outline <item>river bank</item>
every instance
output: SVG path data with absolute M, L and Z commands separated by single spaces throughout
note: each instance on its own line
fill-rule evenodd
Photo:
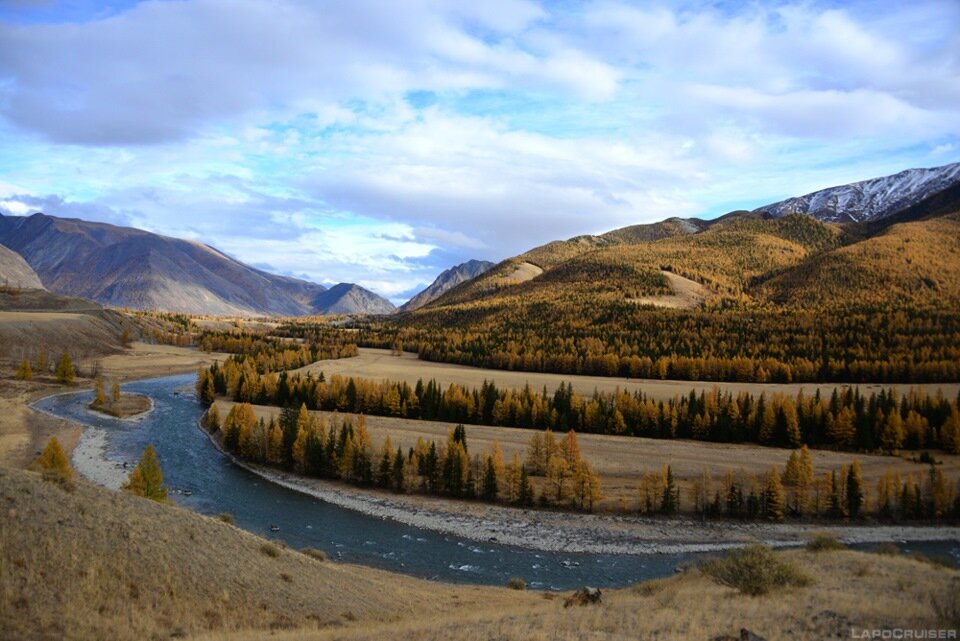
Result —
M 727 521 L 707 521 L 703 523 L 689 518 L 667 519 L 632 515 L 590 514 L 562 511 L 525 509 L 493 504 L 407 494 L 397 494 L 369 488 L 359 488 L 344 483 L 304 477 L 280 470 L 243 461 L 224 451 L 217 439 L 197 424 L 214 445 L 237 465 L 273 483 L 335 505 L 371 516 L 478 542 L 493 542 L 539 551 L 596 554 L 667 554 L 712 552 L 760 542 L 776 547 L 801 546 L 815 534 L 829 532 L 847 544 L 864 544 L 885 542 L 960 541 L 960 526 L 840 525 L 830 523 L 747 523 Z

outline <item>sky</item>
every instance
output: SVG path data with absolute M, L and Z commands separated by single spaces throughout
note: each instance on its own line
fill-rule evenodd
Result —
M 322 283 L 355 282 L 402 303 L 443 270 L 467 259 L 502 260 L 544 242 L 677 216 L 707 218 L 848 182 L 960 161 L 960 1 L 830 2 L 580 2 L 393 0 L 239 0 L 89 1 L 0 0 L 0 213 L 22 215 L 36 212 L 133 226 L 168 235 L 200 240 L 257 267 Z

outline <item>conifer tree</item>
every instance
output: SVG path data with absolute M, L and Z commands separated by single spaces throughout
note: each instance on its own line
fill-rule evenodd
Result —
M 533 492 L 525 466 L 522 466 L 520 470 L 520 479 L 519 483 L 517 503 L 522 506 L 527 507 L 533 505 Z
M 65 351 L 62 355 L 55 372 L 55 375 L 58 382 L 64 385 L 71 385 L 74 379 L 74 366 L 69 354 Z
M 780 521 L 784 518 L 785 508 L 785 499 L 784 490 L 780 480 L 780 474 L 775 466 L 773 466 L 767 476 L 767 480 L 764 494 L 766 513 L 768 519 L 776 521 Z
M 152 444 L 148 444 L 138 464 L 129 477 L 124 487 L 128 492 L 160 502 L 165 501 L 167 496 L 167 490 L 163 482 L 163 477 L 158 458 Z
M 405 459 L 402 451 L 398 445 L 398 447 L 394 456 L 392 471 L 393 477 L 392 485 L 395 492 L 403 492 L 405 488 Z
M 221 422 L 218 405 L 212 404 L 207 412 L 205 420 L 205 426 L 209 431 L 214 432 L 220 429 L 220 422 Z
M 564 456 L 554 454 L 549 460 L 547 464 L 547 482 L 551 488 L 554 499 L 557 503 L 561 502 L 567 497 L 568 489 L 567 481 L 570 475 L 570 468 Z
M 663 474 L 663 488 L 660 503 L 660 512 L 666 515 L 675 515 L 679 510 L 679 497 L 674 478 L 671 465 L 666 465 Z
M 894 452 L 900 449 L 903 445 L 905 437 L 903 423 L 899 410 L 894 408 L 887 417 L 885 423 L 882 428 L 880 440 L 882 448 L 888 452 Z
M 95 386 L 94 399 L 92 403 L 93 407 L 102 407 L 106 405 L 106 399 L 104 389 L 104 383 L 102 378 L 98 377 L 95 382 Z
M 69 461 L 64 452 L 57 438 L 52 436 L 46 446 L 38 458 L 33 462 L 32 467 L 42 472 L 45 477 L 54 480 L 68 482 L 72 480 L 73 476 L 73 471 Z
M 838 519 L 843 517 L 844 513 L 842 500 L 835 470 L 830 473 L 829 492 L 827 501 L 828 509 L 827 514 L 832 518 Z
M 488 456 L 485 465 L 483 479 L 483 484 L 481 496 L 485 501 L 496 501 L 498 494 L 498 483 L 496 467 L 492 456 Z
M 859 517 L 864 498 L 864 489 L 859 458 L 854 460 L 847 472 L 846 493 L 848 514 L 851 519 L 855 519 Z
M 15 377 L 18 380 L 28 381 L 32 380 L 33 373 L 28 359 L 22 359 L 16 372 Z
M 121 388 L 119 382 L 114 382 L 112 386 L 111 393 L 111 398 L 112 402 L 115 406 L 119 405 L 121 397 Z

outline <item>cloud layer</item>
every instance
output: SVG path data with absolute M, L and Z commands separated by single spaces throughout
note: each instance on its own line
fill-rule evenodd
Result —
M 453 263 L 473 257 L 497 260 L 545 241 L 678 215 L 711 215 L 913 166 L 943 165 L 960 157 L 960 4 L 939 2 L 751 4 L 546 3 L 512 0 L 471 3 L 437 1 L 322 3 L 288 0 L 266 3 L 190 0 L 182 2 L 98 3 L 7 3 L 0 11 L 0 207 L 11 214 L 34 210 L 140 226 L 159 232 L 202 239 L 248 262 L 325 282 L 356 281 L 399 300 Z

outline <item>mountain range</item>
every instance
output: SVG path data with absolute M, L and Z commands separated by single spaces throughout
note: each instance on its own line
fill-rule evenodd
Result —
M 959 163 L 931 169 L 912 169 L 890 176 L 832 188 L 747 211 L 735 211 L 712 220 L 671 218 L 657 223 L 630 226 L 605 233 L 550 242 L 503 261 L 479 276 L 456 287 L 416 311 L 410 323 L 429 322 L 430 318 L 481 318 L 490 313 L 505 313 L 534 300 L 557 307 L 590 300 L 605 304 L 619 301 L 670 307 L 698 305 L 706 300 L 728 298 L 765 304 L 833 305 L 854 302 L 861 304 L 960 304 L 960 167 Z
M 629 301 L 669 306 L 698 304 L 713 295 L 738 296 L 780 304 L 793 301 L 815 304 L 823 301 L 960 300 L 957 213 L 960 209 L 960 162 L 936 168 L 906 170 L 893 175 L 825 189 L 747 211 L 736 211 L 712 220 L 671 218 L 657 223 L 634 225 L 603 233 L 550 242 L 496 264 L 473 260 L 450 268 L 398 310 L 415 315 L 463 304 L 520 303 L 514 297 L 546 296 L 547 300 L 569 300 L 571 296 L 614 296 Z M 163 236 L 142 230 L 36 213 L 30 217 L 0 216 L 0 281 L 21 287 L 44 287 L 55 293 L 86 298 L 107 306 L 219 315 L 389 314 L 398 311 L 388 300 L 355 284 L 343 283 L 330 287 L 253 268 L 203 243 Z
M 388 301 L 356 285 L 340 286 L 331 293 L 323 285 L 269 273 L 246 265 L 207 245 L 198 242 L 167 237 L 137 229 L 73 219 L 64 219 L 38 213 L 28 217 L 0 216 L 0 243 L 18 253 L 35 272 L 44 286 L 53 292 L 87 298 L 108 306 L 217 315 L 275 315 L 296 316 L 332 313 L 384 313 L 394 308 Z

